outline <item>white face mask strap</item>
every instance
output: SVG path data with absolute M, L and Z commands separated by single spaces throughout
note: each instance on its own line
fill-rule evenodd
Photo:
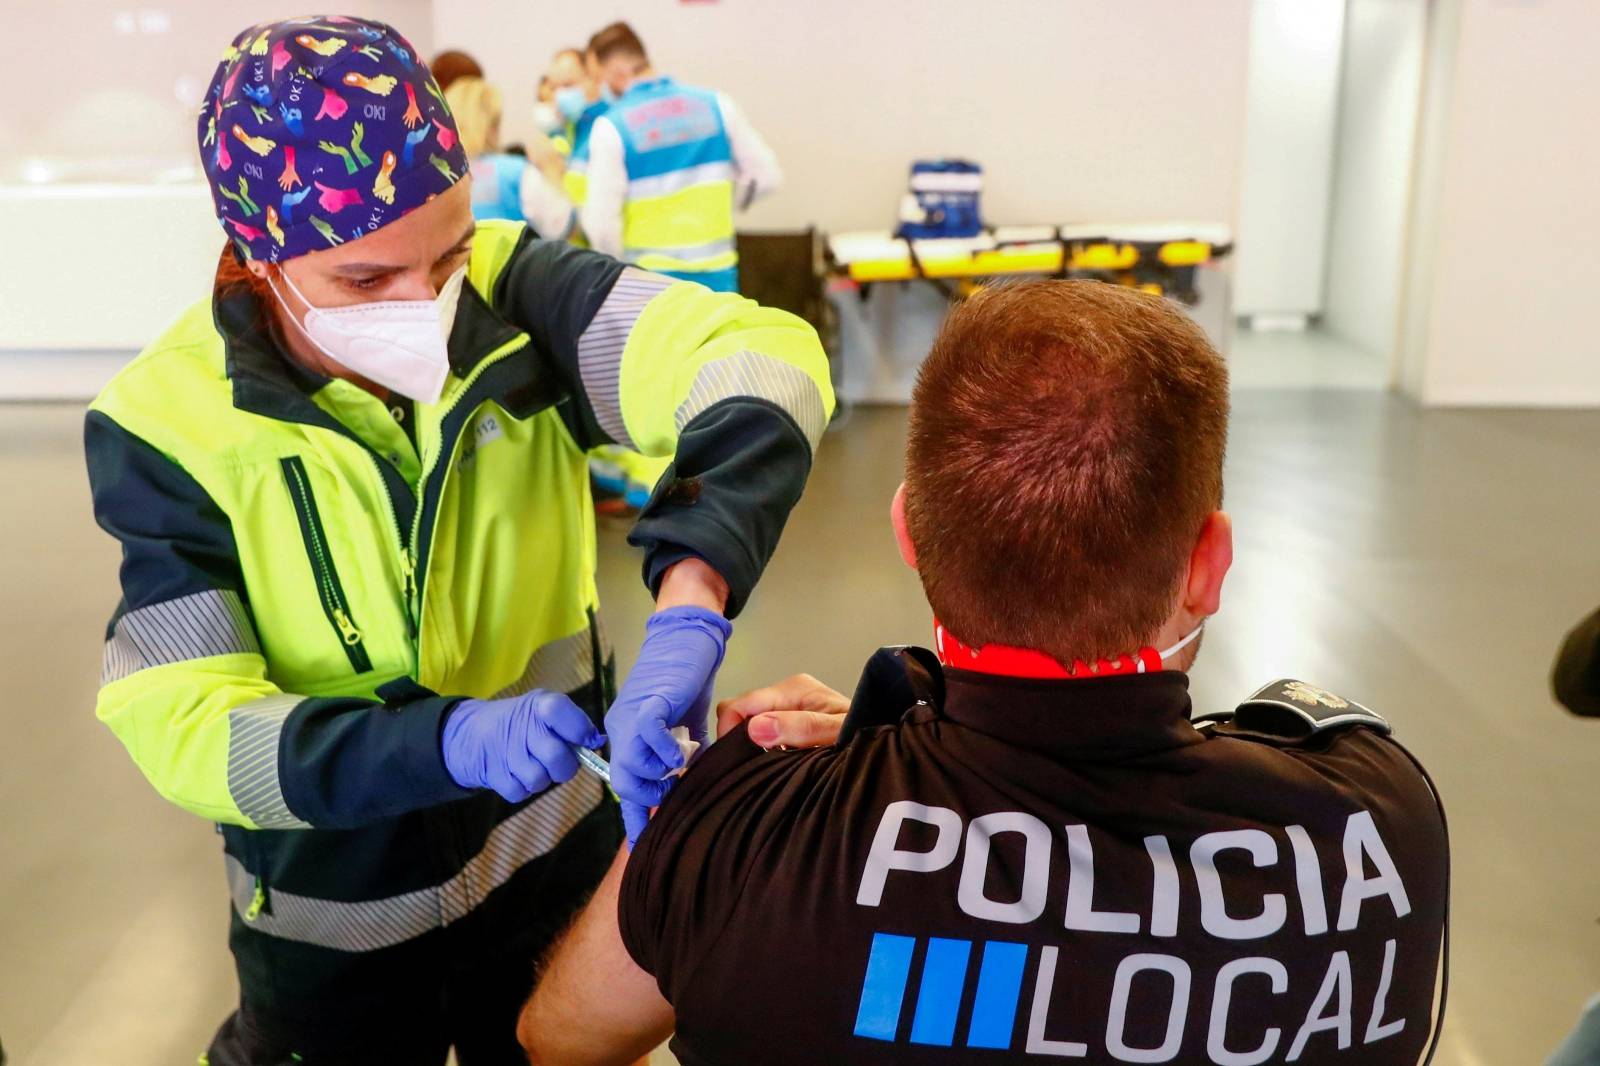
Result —
M 1164 662 L 1198 639 L 1205 626 L 1205 622 L 1203 621 L 1180 640 L 1168 648 L 1158 652 L 1158 656 Z
M 310 343 L 327 357 L 338 361 L 336 357 L 320 342 L 311 334 L 302 321 L 300 316 L 293 311 L 282 296 L 273 280 L 270 270 L 266 277 L 267 283 L 295 326 Z M 277 273 L 281 276 L 289 288 L 309 311 L 315 309 L 303 295 L 280 265 Z
M 290 290 L 302 303 L 308 310 L 315 309 L 301 292 L 289 276 L 283 266 L 279 265 L 276 272 L 284 281 Z M 273 281 L 273 274 L 270 270 L 266 276 L 269 285 L 287 310 L 287 303 L 282 297 Z

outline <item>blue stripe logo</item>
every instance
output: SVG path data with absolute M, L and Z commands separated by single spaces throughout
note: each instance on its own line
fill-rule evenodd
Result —
M 908 937 L 878 933 L 874 936 L 854 1032 L 858 1036 L 887 1041 L 894 1041 L 916 941 Z
M 1006 1049 L 1010 1045 L 1028 951 L 1026 944 L 1009 942 L 991 941 L 985 943 L 972 1017 L 968 1033 L 967 1046 L 977 1048 Z
M 953 1047 L 971 966 L 973 941 L 933 937 L 925 943 L 908 1042 L 928 1046 Z M 983 942 L 966 1041 L 966 1047 L 1004 1050 L 1011 1045 L 1028 951 L 1026 944 L 1001 941 Z M 898 1038 L 903 1008 L 919 943 L 917 938 L 878 932 L 873 936 L 853 1034 L 859 1037 L 891 1042 Z

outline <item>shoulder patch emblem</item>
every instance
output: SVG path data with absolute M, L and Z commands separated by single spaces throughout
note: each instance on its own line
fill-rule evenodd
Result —
M 1203 713 L 1190 718 L 1197 726 L 1208 723 L 1229 723 L 1235 736 L 1251 734 L 1258 738 L 1270 737 L 1291 743 L 1301 743 L 1324 731 L 1362 724 L 1384 735 L 1393 731 L 1385 718 L 1361 704 L 1297 679 L 1282 678 L 1261 687 L 1234 710 Z
M 1292 680 L 1283 685 L 1282 694 L 1293 701 L 1314 707 L 1320 705 L 1337 710 L 1342 710 L 1351 706 L 1348 701 L 1328 691 L 1298 680 Z

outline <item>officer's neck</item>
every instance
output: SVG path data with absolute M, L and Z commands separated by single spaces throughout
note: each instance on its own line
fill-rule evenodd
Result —
M 1076 654 L 1058 647 L 1030 648 L 993 643 L 971 646 L 935 619 L 935 652 L 944 665 L 983 673 L 1034 679 L 1077 678 L 1162 671 L 1186 673 L 1196 660 L 1205 618 L 1181 609 L 1149 640 L 1117 654 Z
M 1086 650 L 1066 647 L 1043 652 L 1065 665 L 1146 660 L 1152 670 L 1159 661 L 1159 669 L 1176 672 L 1187 672 L 1196 660 L 1203 636 L 1201 629 L 1208 618 L 1180 604 L 1161 626 L 1131 647 L 1119 649 L 1108 655 L 1092 649 Z

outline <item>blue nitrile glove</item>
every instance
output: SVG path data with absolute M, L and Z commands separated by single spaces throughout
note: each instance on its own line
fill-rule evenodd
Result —
M 721 663 L 732 626 L 722 615 L 704 608 L 686 605 L 667 608 L 650 617 L 639 657 L 604 720 L 611 743 L 612 788 L 622 802 L 622 811 L 630 848 L 647 825 L 649 808 L 658 805 L 673 783 L 669 775 L 685 765 L 685 757 L 670 729 L 686 724 L 694 740 L 706 742 L 712 682 Z
M 536 689 L 521 696 L 494 700 L 464 700 L 451 710 L 442 729 L 442 749 L 445 766 L 452 779 L 464 789 L 489 788 L 510 802 L 518 802 L 577 775 L 579 766 L 569 744 L 598 749 L 606 741 L 587 714 L 565 695 Z

